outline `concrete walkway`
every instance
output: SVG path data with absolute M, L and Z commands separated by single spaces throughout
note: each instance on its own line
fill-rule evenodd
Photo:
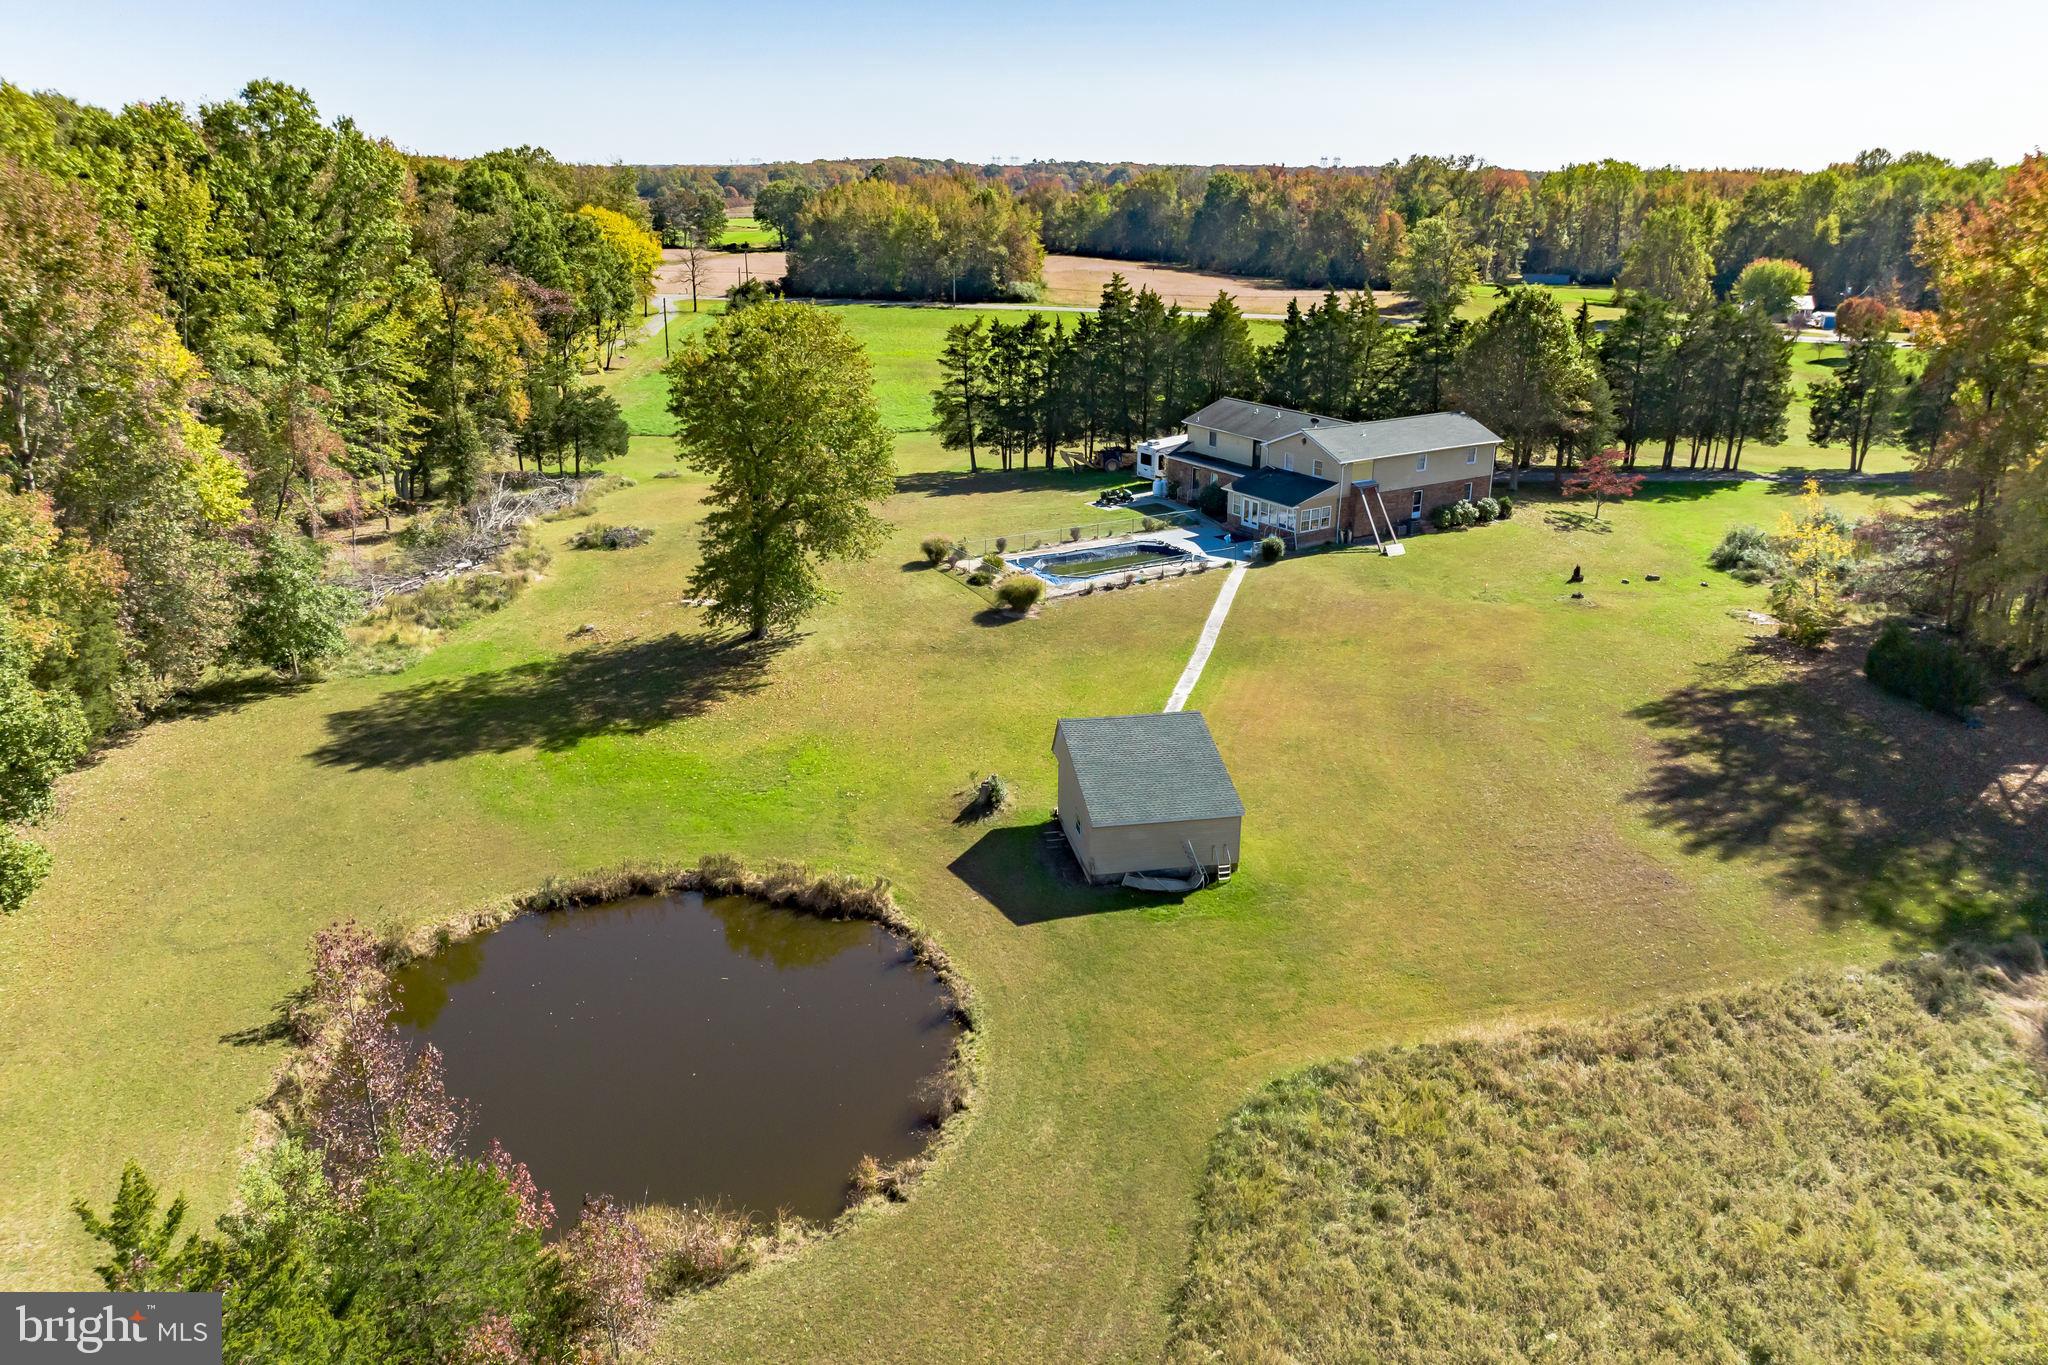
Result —
M 1192 655 L 1163 710 L 1168 713 L 1181 711 L 1199 680 L 1246 572 L 1246 563 L 1238 562 L 1232 568 L 1205 622 Z

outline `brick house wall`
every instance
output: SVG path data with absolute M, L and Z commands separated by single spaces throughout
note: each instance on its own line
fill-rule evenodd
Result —
M 1475 501 L 1491 495 L 1493 480 L 1490 474 L 1480 474 L 1471 478 L 1459 478 L 1412 488 L 1382 491 L 1381 495 L 1397 529 L 1404 533 L 1414 525 L 1410 513 L 1416 491 L 1422 494 L 1421 516 L 1426 527 L 1428 518 L 1437 508 L 1452 505 L 1467 497 L 1466 486 L 1471 485 L 1470 498 Z M 1352 521 L 1354 540 L 1361 535 L 1370 541 L 1371 533 L 1365 521 L 1359 494 L 1355 490 L 1347 502 L 1346 510 Z

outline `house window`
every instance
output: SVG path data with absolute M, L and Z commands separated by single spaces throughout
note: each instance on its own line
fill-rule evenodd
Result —
M 1319 459 L 1312 461 L 1312 472 L 1314 476 L 1319 478 L 1323 476 L 1323 462 Z
M 1422 490 L 1418 489 L 1413 492 L 1410 518 L 1418 519 L 1422 516 L 1424 497 Z
M 1217 433 L 1214 429 L 1210 429 L 1207 433 L 1207 442 L 1208 446 L 1214 448 L 1217 444 Z
M 1476 447 L 1468 450 L 1466 461 L 1468 465 L 1477 463 L 1478 455 Z
M 1474 487 L 1474 483 L 1469 481 L 1464 484 L 1463 493 L 1464 500 L 1471 501 L 1473 497 Z
M 1301 514 L 1299 529 L 1305 532 L 1326 529 L 1330 527 L 1332 520 L 1332 509 L 1327 506 L 1309 508 Z
M 1428 466 L 1428 458 L 1426 454 L 1418 457 L 1416 467 L 1418 472 L 1427 470 Z

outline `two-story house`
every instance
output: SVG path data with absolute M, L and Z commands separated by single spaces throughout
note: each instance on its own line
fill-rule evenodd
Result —
M 1226 396 L 1184 419 L 1184 439 L 1171 438 L 1140 448 L 1141 467 L 1148 462 L 1172 495 L 1191 503 L 1212 483 L 1225 488 L 1227 524 L 1248 536 L 1277 531 L 1297 546 L 1360 540 L 1387 543 L 1440 506 L 1490 496 L 1500 438 L 1477 421 L 1461 413 L 1439 413 L 1369 422 L 1351 422 Z

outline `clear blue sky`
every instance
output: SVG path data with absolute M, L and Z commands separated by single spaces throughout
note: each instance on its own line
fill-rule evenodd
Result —
M 307 87 L 323 107 L 409 149 L 461 155 L 528 142 L 580 161 L 723 161 L 891 154 L 1242 163 L 1376 162 L 1416 152 L 1473 152 L 1495 163 L 1537 170 L 1606 154 L 1650 164 L 1816 167 L 1872 146 L 2011 160 L 2048 142 L 2048 0 L 1860 0 L 1853 4 L 1765 3 L 1760 0 L 1590 0 L 1542 7 L 1483 0 L 1375 4 L 1159 2 L 858 4 L 797 0 L 597 4 L 399 0 L 328 4 L 86 0 L 0 0 L 0 77 L 110 106 L 161 95 L 192 103 L 227 96 L 258 75 Z

